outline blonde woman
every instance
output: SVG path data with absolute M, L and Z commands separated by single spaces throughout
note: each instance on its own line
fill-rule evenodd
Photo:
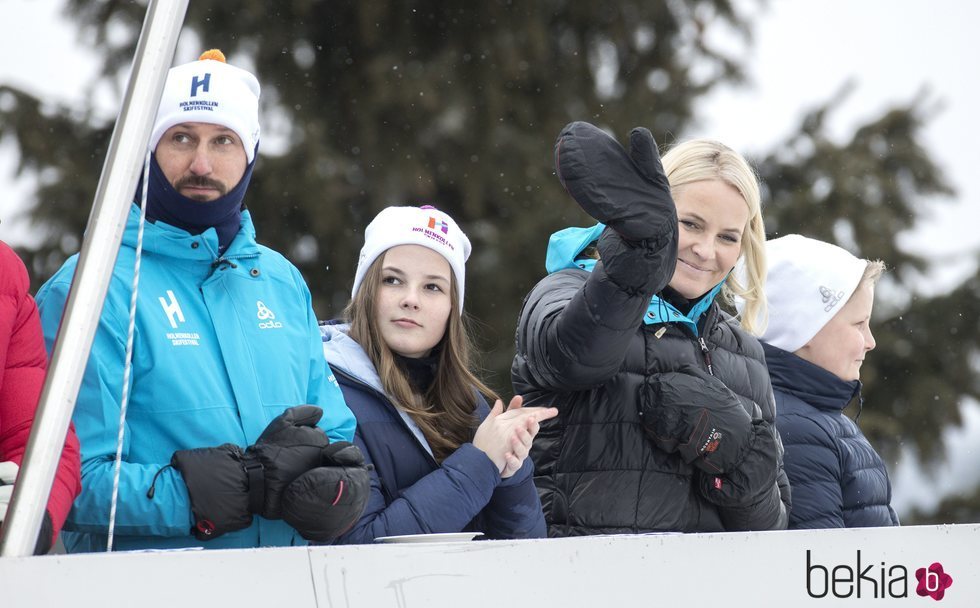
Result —
M 590 228 L 568 228 L 551 237 L 546 263 L 549 274 L 530 293 L 521 312 L 512 375 L 514 387 L 530 403 L 554 404 L 560 415 L 543 425 L 532 451 L 550 536 L 661 531 L 683 532 L 779 529 L 787 525 L 788 486 L 781 468 L 781 448 L 773 426 L 774 410 L 772 393 L 760 343 L 719 308 L 718 300 L 740 295 L 755 314 L 764 310 L 764 233 L 756 175 L 742 157 L 718 142 L 698 140 L 674 146 L 661 160 L 648 130 L 633 129 L 629 152 L 595 126 L 579 122 L 566 126 L 556 144 L 556 172 L 570 194 L 599 224 Z M 741 258 L 750 272 L 744 285 L 730 273 Z
M 470 253 L 470 242 L 450 216 L 430 206 L 385 208 L 367 227 L 344 324 L 323 325 L 324 353 L 358 422 L 354 440 L 374 468 L 368 505 L 359 522 L 339 542 L 362 543 L 386 536 L 474 531 L 492 538 L 524 538 L 545 536 L 545 527 L 540 502 L 533 483 L 533 466 L 527 455 L 541 421 L 558 413 L 552 408 L 522 408 L 520 396 L 513 399 L 505 412 L 501 400 L 470 371 L 470 344 L 462 318 L 466 260 Z M 483 397 L 496 401 L 491 410 Z

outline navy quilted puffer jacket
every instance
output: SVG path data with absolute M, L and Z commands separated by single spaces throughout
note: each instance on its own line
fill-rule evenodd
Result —
M 793 500 L 789 528 L 814 528 L 869 527 L 899 525 L 898 517 L 890 506 L 891 486 L 885 465 L 855 422 L 841 412 L 854 397 L 860 399 L 860 381 L 845 382 L 833 374 L 787 351 L 763 343 L 777 406 L 777 427 L 785 447 L 784 466 L 792 488 Z

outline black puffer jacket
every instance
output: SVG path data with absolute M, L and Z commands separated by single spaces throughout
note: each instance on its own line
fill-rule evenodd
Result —
M 702 473 L 677 454 L 661 451 L 647 438 L 638 410 L 639 393 L 659 375 L 693 366 L 708 369 L 737 395 L 746 411 L 772 423 L 776 409 L 760 342 L 747 334 L 713 302 L 699 322 L 703 342 L 687 327 L 674 323 L 644 325 L 643 321 L 653 294 L 663 288 L 671 275 L 677 254 L 669 240 L 671 227 L 664 217 L 664 239 L 638 247 L 604 231 L 599 243 L 600 260 L 591 272 L 579 269 L 559 270 L 542 279 L 526 298 L 517 330 L 517 353 L 511 370 L 515 393 L 524 395 L 526 405 L 553 405 L 559 409 L 559 416 L 543 423 L 532 449 L 538 486 L 551 536 L 660 531 L 700 532 L 705 531 L 782 529 L 787 525 L 789 486 L 782 469 L 781 450 L 777 435 L 778 465 L 767 476 L 765 495 L 753 504 L 724 509 L 706 499 L 700 487 Z M 629 276 L 643 281 L 639 284 L 627 284 Z

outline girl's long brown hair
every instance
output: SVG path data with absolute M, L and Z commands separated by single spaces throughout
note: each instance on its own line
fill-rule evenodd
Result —
M 472 440 L 478 422 L 475 411 L 479 391 L 492 402 L 499 397 L 475 376 L 470 367 L 472 347 L 461 313 L 455 275 L 451 276 L 450 294 L 451 298 L 450 314 L 445 333 L 438 346 L 439 358 L 434 381 L 425 394 L 415 392 L 405 372 L 398 366 L 394 354 L 382 338 L 376 319 L 376 305 L 377 293 L 382 281 L 383 253 L 370 266 L 357 292 L 344 311 L 345 318 L 350 324 L 349 334 L 363 349 L 376 368 L 386 395 L 397 407 L 409 414 L 419 427 L 431 448 L 436 461 L 440 463 L 464 443 Z

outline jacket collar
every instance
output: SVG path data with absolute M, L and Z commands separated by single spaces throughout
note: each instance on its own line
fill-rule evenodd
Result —
M 767 364 L 774 389 L 795 396 L 809 404 L 820 409 L 834 411 L 843 410 L 856 396 L 859 400 L 859 407 L 863 404 L 860 395 L 862 385 L 859 380 L 851 381 L 842 380 L 832 373 L 794 354 L 762 341 Z
M 336 321 L 332 321 L 320 326 L 324 355 L 331 369 L 339 370 L 382 394 L 384 390 L 379 376 L 373 364 L 361 346 L 348 335 L 350 326 Z
M 320 326 L 324 355 L 332 370 L 349 377 L 375 391 L 380 395 L 381 401 L 396 412 L 404 423 L 406 428 L 414 437 L 431 458 L 433 453 L 421 430 L 408 413 L 393 405 L 386 395 L 375 367 L 361 346 L 349 336 L 349 325 L 335 320 Z
M 219 255 L 219 244 L 217 232 L 212 227 L 198 235 L 193 235 L 182 229 L 170 225 L 162 221 L 152 222 L 147 221 L 144 226 L 143 249 L 158 254 L 182 259 L 212 262 L 222 257 L 229 258 L 252 257 L 260 253 L 255 237 L 255 230 L 248 210 L 242 212 L 239 231 L 223 255 Z M 131 206 L 123 239 L 125 246 L 136 247 L 140 212 L 140 207 L 135 203 Z
M 587 258 L 579 258 L 580 253 L 600 237 L 606 225 L 598 222 L 595 226 L 589 228 L 569 227 L 554 233 L 550 238 L 546 258 L 546 268 L 549 274 L 565 269 L 576 268 L 592 272 L 598 260 Z M 723 280 L 697 301 L 686 314 L 659 296 L 653 295 L 642 322 L 647 325 L 674 323 L 686 326 L 695 336 L 699 336 L 698 323 L 701 318 L 710 307 L 723 285 Z
M 598 223 L 591 228 L 569 227 L 554 233 L 550 237 L 546 255 L 546 268 L 549 274 L 568 268 L 576 268 L 587 269 L 580 263 L 588 261 L 576 259 L 589 244 L 598 240 L 605 228 L 604 224 Z

